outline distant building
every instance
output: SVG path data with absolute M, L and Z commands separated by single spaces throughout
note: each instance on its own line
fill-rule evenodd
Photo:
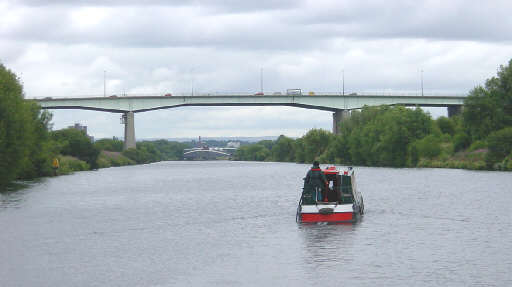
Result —
M 84 126 L 79 123 L 76 123 L 72 126 L 68 126 L 68 128 L 76 129 L 81 131 L 85 133 L 84 134 L 88 136 L 92 143 L 93 141 L 94 143 L 94 137 L 87 134 L 87 126 Z
M 240 146 L 240 142 L 236 141 L 238 142 L 231 141 L 233 142 L 228 142 L 226 146 L 226 147 L 231 148 L 239 148 Z
M 68 126 L 68 128 L 71 128 L 76 129 L 82 131 L 86 134 L 87 134 L 87 126 L 84 126 L 79 123 L 76 123 L 72 126 Z

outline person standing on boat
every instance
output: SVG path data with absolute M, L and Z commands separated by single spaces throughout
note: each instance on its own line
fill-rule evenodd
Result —
M 317 201 L 322 201 L 323 199 L 323 195 L 325 188 L 327 184 L 327 180 L 319 165 L 319 161 L 315 161 L 314 160 L 313 165 L 311 168 L 307 173 L 305 179 L 305 183 L 309 183 L 313 185 L 313 186 L 316 191 Z

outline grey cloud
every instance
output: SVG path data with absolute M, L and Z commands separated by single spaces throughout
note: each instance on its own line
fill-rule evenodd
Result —
M 397 38 L 438 39 L 483 41 L 508 41 L 512 39 L 508 32 L 512 29 L 512 19 L 507 14 L 512 5 L 504 1 L 481 7 L 480 2 L 451 2 L 440 4 L 436 2 L 419 3 L 415 2 L 341 2 L 315 1 L 293 6 L 286 2 L 281 2 L 274 6 L 272 1 L 260 2 L 246 1 L 208 2 L 207 9 L 199 9 L 203 2 L 191 1 L 178 3 L 172 2 L 166 6 L 132 6 L 126 5 L 117 7 L 107 6 L 108 15 L 100 24 L 82 29 L 74 26 L 72 13 L 76 11 L 77 6 L 59 6 L 49 9 L 43 6 L 38 6 L 21 9 L 20 15 L 24 20 L 23 25 L 0 31 L 4 38 L 22 41 L 46 41 L 65 44 L 83 44 L 128 47 L 207 47 L 238 50 L 303 50 L 326 45 L 333 39 L 368 38 L 392 39 Z M 235 11 L 244 11 L 248 13 L 234 14 L 225 12 L 222 7 L 230 7 Z M 270 8 L 262 14 L 257 8 Z M 122 4 L 113 1 L 106 5 Z M 151 4 L 165 4 L 154 0 Z M 136 5 L 131 2 L 123 3 Z
M 511 20 L 503 15 L 511 10 L 509 2 L 466 2 L 413 1 L 409 2 L 315 1 L 281 2 L 219 1 L 154 2 L 140 7 L 135 1 L 122 2 L 55 1 L 48 5 L 41 1 L 0 3 L 0 61 L 23 78 L 27 97 L 103 95 L 103 71 L 107 71 L 106 87 L 108 94 L 137 93 L 191 92 L 192 87 L 196 93 L 234 92 L 253 93 L 260 90 L 260 69 L 263 68 L 264 92 L 269 93 L 294 88 L 318 92 L 341 92 L 341 70 L 345 70 L 345 92 L 369 92 L 420 91 L 420 69 L 424 70 L 425 92 L 439 91 L 464 93 L 495 73 L 497 65 L 510 60 L 511 45 L 508 41 Z M 299 136 L 314 127 L 330 129 L 332 119 L 329 113 L 298 109 L 276 108 L 267 114 L 265 109 L 192 108 L 188 107 L 137 115 L 136 125 L 138 137 L 217 135 L 221 135 L 282 134 Z M 56 128 L 71 125 L 75 120 L 88 125 L 95 136 L 123 135 L 118 115 L 72 111 L 58 111 L 55 116 Z M 99 22 L 87 23 L 97 17 Z M 80 17 L 85 22 L 75 21 Z
M 72 1 L 66 0 L 55 0 L 51 1 L 45 0 L 25 0 L 15 2 L 19 5 L 23 5 L 39 7 L 58 6 L 71 7 L 97 6 L 106 7 L 122 7 L 131 6 L 146 7 L 150 6 L 165 7 L 193 7 L 201 9 L 212 10 L 209 12 L 224 12 L 239 13 L 274 10 L 288 9 L 292 7 L 299 7 L 303 1 L 297 0 L 282 0 L 278 1 L 272 0 L 247 1 L 231 0 L 147 0 L 142 2 L 137 0 L 113 0 L 109 1 L 99 0 L 76 0 Z
M 335 2 L 323 1 L 325 6 L 316 1 L 311 2 L 319 5 L 311 5 L 309 9 L 297 10 L 298 16 L 289 18 L 295 20 L 297 24 L 314 25 L 327 29 L 331 29 L 331 36 L 363 38 L 412 38 L 483 41 L 511 41 L 512 37 L 509 32 L 512 28 L 512 20 L 509 16 L 509 12 L 512 8 L 512 2 L 504 0 L 491 2 L 483 1 L 458 1 L 371 1 Z
M 308 27 L 290 26 L 283 22 L 277 21 L 278 17 L 274 12 L 261 13 L 248 16 L 237 14 L 206 14 L 188 7 L 145 7 L 141 8 L 123 7 L 108 10 L 108 16 L 97 25 L 83 28 L 74 26 L 73 11 L 62 7 L 58 7 L 49 11 L 42 8 L 33 8 L 21 9 L 17 12 L 20 18 L 28 20 L 0 32 L 4 38 L 28 42 L 34 41 L 67 44 L 85 44 L 107 46 L 132 47 L 217 47 L 227 49 L 271 49 L 292 50 L 308 48 L 323 42 L 322 34 Z

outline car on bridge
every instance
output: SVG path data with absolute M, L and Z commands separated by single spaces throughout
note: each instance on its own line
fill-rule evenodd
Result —
M 302 93 L 301 89 L 287 89 L 286 94 L 290 96 L 297 96 L 295 95 L 299 96 L 303 94 Z
M 168 97 L 173 95 L 171 93 L 167 93 L 163 96 Z

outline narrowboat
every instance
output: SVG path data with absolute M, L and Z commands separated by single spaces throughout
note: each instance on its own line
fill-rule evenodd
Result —
M 333 166 L 322 170 L 328 183 L 322 189 L 310 183 L 305 182 L 300 200 L 298 205 L 296 218 L 297 222 L 304 223 L 331 222 L 334 223 L 352 223 L 357 221 L 364 213 L 364 206 L 363 197 L 356 187 L 354 171 L 351 167 L 342 172 Z M 319 198 L 318 193 L 322 193 L 322 201 L 316 200 Z

